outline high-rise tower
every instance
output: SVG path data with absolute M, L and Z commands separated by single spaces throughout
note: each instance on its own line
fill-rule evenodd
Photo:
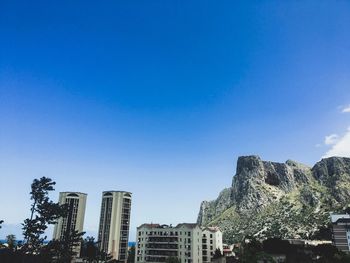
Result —
M 65 235 L 66 235 L 74 230 L 79 232 L 83 231 L 84 218 L 86 205 L 87 194 L 78 192 L 59 192 L 59 204 L 67 204 L 67 209 L 68 209 L 66 217 L 61 217 L 58 221 L 54 228 L 53 239 L 60 240 L 64 239 Z M 75 251 L 78 253 L 80 249 L 76 247 Z
M 131 193 L 123 191 L 105 191 L 102 195 L 102 200 L 100 218 L 98 238 L 100 250 L 111 255 L 115 259 L 122 261 L 127 261 L 128 246 L 128 242 L 130 221 L 131 201 Z

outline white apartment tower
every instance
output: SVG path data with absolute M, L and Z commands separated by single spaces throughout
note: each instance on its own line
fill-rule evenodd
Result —
M 99 245 L 100 250 L 111 255 L 113 259 L 120 261 L 126 261 L 128 252 L 128 242 L 130 221 L 131 201 L 131 193 L 123 191 L 105 191 L 102 195 L 102 200 L 100 218 L 98 237 Z
M 68 209 L 67 213 L 65 217 L 61 217 L 55 225 L 53 235 L 53 239 L 60 240 L 64 239 L 65 235 L 75 230 L 75 231 L 82 232 L 83 230 L 84 219 L 85 213 L 87 194 L 78 192 L 59 192 L 59 204 L 67 204 L 67 209 Z M 74 250 L 78 253 L 81 249 L 79 247 Z
M 182 223 L 174 227 L 166 225 L 152 224 L 143 224 L 137 228 L 137 241 L 135 262 L 139 263 L 158 262 L 166 262 L 168 257 L 176 257 L 183 263 L 202 263 L 202 231 L 198 224 Z

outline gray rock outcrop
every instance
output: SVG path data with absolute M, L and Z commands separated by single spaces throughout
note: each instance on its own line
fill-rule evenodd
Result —
M 225 232 L 224 239 L 234 241 L 248 234 L 263 238 L 276 235 L 290 238 L 301 237 L 309 237 L 316 233 L 319 227 L 327 224 L 328 213 L 346 207 L 350 201 L 350 158 L 334 157 L 323 159 L 317 163 L 312 168 L 300 163 L 291 160 L 281 163 L 260 160 L 260 156 L 243 156 L 238 158 L 236 172 L 233 178 L 231 187 L 224 189 L 215 201 L 202 201 L 197 222 L 202 225 L 219 225 Z

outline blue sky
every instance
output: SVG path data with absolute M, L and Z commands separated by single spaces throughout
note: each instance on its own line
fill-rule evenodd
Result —
M 283 161 L 292 159 L 311 165 L 324 156 L 337 155 L 350 156 L 350 5 L 348 1 L 110 1 L 100 3 L 89 1 L 34 1 L 0 1 L 0 189 L 3 200 L 0 204 L 0 217 L 7 224 L 0 231 L 0 238 L 10 233 L 20 234 L 19 224 L 28 216 L 30 184 L 35 177 L 47 176 L 57 181 L 56 192 L 51 195 L 55 201 L 59 191 L 79 191 L 88 193 L 85 227 L 89 234 L 96 234 L 102 190 L 125 190 L 133 192 L 132 226 L 130 240 L 134 239 L 136 226 L 146 222 L 175 223 L 195 221 L 201 201 L 213 199 L 225 187 L 230 186 L 237 157 L 241 155 L 258 154 L 265 160 Z

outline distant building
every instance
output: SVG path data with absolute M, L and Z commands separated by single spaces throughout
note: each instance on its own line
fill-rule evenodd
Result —
M 218 227 L 206 227 L 202 229 L 202 255 L 203 255 L 202 259 L 203 263 L 207 262 L 211 262 L 216 249 L 220 249 L 221 253 L 223 253 L 222 233 L 219 229 Z
M 341 214 L 337 215 L 335 214 L 331 214 L 332 230 L 332 240 L 334 245 L 340 250 L 341 250 L 345 252 L 349 252 L 350 250 L 350 215 L 348 214 Z
M 174 227 L 166 225 L 154 224 L 143 224 L 137 228 L 137 234 L 136 257 L 135 261 L 139 263 L 150 262 L 165 262 L 170 257 L 176 257 L 183 263 L 203 263 L 205 258 L 205 262 L 210 262 L 213 254 L 216 248 L 220 248 L 222 252 L 222 235 L 219 229 L 215 228 L 206 228 L 202 229 L 199 225 L 190 223 L 182 223 Z
M 99 245 L 100 250 L 111 255 L 113 259 L 126 262 L 128 253 L 128 244 L 130 220 L 131 204 L 131 193 L 123 191 L 105 191 L 102 195 L 102 200 L 100 218 L 98 237 Z
M 232 244 L 233 245 L 223 244 L 223 254 L 226 258 L 227 257 L 235 256 L 234 249 L 235 246 Z
M 82 232 L 83 230 L 84 219 L 85 213 L 87 194 L 78 192 L 59 192 L 59 204 L 68 204 L 68 211 L 66 216 L 59 219 L 55 225 L 53 235 L 53 239 L 60 240 L 64 239 L 65 235 L 75 230 L 75 231 Z M 80 247 L 74 249 L 78 255 L 80 251 Z

